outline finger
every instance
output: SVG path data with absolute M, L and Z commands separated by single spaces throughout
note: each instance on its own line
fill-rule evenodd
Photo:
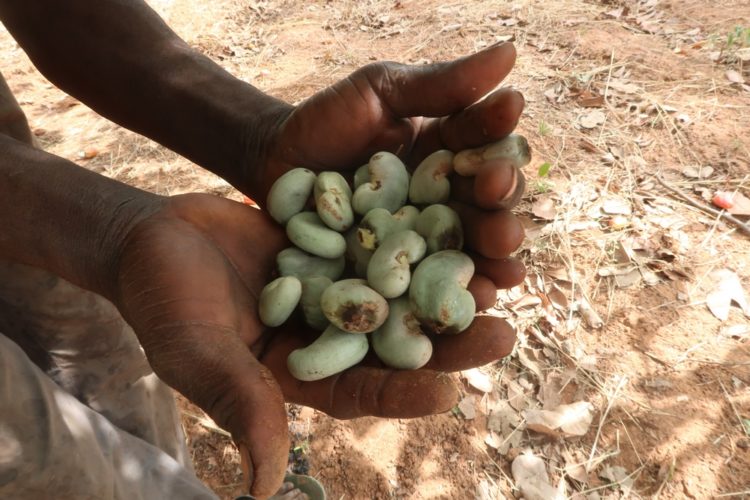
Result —
M 490 47 L 477 53 L 450 62 L 419 66 L 412 66 L 393 63 L 380 63 L 364 67 L 361 71 L 373 89 L 396 117 L 427 116 L 437 117 L 454 114 L 473 104 L 499 84 L 512 69 L 516 56 L 516 49 L 510 42 Z M 357 72 L 352 79 L 358 78 Z
M 476 311 L 483 311 L 495 305 L 497 300 L 496 296 L 497 289 L 494 283 L 488 278 L 480 274 L 475 274 L 468 283 L 467 290 L 473 295 L 476 306 Z
M 498 289 L 507 289 L 518 285 L 523 282 L 526 275 L 526 269 L 524 264 L 519 260 L 515 258 L 509 257 L 501 259 L 490 259 L 474 253 L 469 253 L 475 265 L 475 273 L 482 275 L 490 279 Z
M 492 93 L 486 98 L 455 114 L 439 118 L 428 118 L 423 121 L 418 138 L 413 147 L 409 162 L 415 165 L 432 152 L 441 149 L 449 149 L 455 152 L 484 145 L 502 139 L 511 133 L 515 128 L 525 105 L 525 101 L 522 94 L 514 90 L 505 88 Z
M 200 407 L 221 427 L 229 431 L 240 451 L 245 478 L 252 494 L 262 498 L 272 495 L 282 483 L 287 462 L 289 443 L 284 399 L 280 388 L 267 368 L 259 363 L 250 353 L 244 343 L 234 334 L 221 327 L 176 325 L 168 328 L 160 328 L 157 334 L 150 336 L 157 338 L 160 345 L 144 345 L 155 373 Z M 181 359 L 193 361 L 175 366 L 175 352 L 179 352 Z M 179 340 L 179 346 L 172 345 L 165 339 Z
M 389 418 L 412 418 L 446 412 L 456 404 L 458 397 L 457 387 L 450 376 L 431 370 L 396 370 L 365 366 L 356 366 L 336 375 L 321 380 L 305 382 L 294 379 L 286 367 L 286 358 L 292 350 L 303 347 L 302 341 L 293 335 L 281 334 L 263 356 L 263 362 L 271 369 L 288 401 L 313 407 L 336 418 L 345 419 L 367 416 L 375 416 Z
M 507 257 L 520 246 L 524 238 L 524 230 L 522 225 L 512 213 L 506 210 L 486 211 L 461 203 L 451 203 L 450 205 L 458 214 L 462 222 L 466 245 L 486 258 L 501 259 Z
M 513 165 L 512 161 L 505 159 L 488 160 L 481 166 L 475 177 L 466 177 L 454 174 L 451 178 L 451 199 L 489 210 L 506 209 L 511 209 L 520 201 L 525 189 L 525 178 L 519 169 Z
M 456 371 L 468 369 L 484 365 L 501 359 L 512 352 L 516 339 L 515 331 L 505 320 L 492 316 L 477 316 L 467 330 L 455 335 L 442 335 L 431 337 L 433 341 L 433 356 L 424 368 L 445 371 Z

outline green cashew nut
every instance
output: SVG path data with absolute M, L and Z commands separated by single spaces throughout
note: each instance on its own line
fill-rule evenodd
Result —
M 369 181 L 359 186 L 354 193 L 352 200 L 352 206 L 357 214 L 364 215 L 373 208 L 379 207 L 384 208 L 393 213 L 405 204 L 407 198 L 409 186 L 409 175 L 404 165 L 397 156 L 387 152 L 379 152 L 372 156 L 368 165 Z
M 344 255 L 346 248 L 346 243 L 343 236 L 339 233 L 327 227 L 316 212 L 302 212 L 293 216 L 287 223 L 286 230 L 287 235 L 292 243 L 303 250 L 320 257 L 332 259 L 340 257 Z
M 371 339 L 373 348 L 379 359 L 389 366 L 398 369 L 418 369 L 425 365 L 431 357 L 433 348 L 430 339 L 422 333 L 419 323 L 412 313 L 408 298 L 401 297 L 394 300 L 389 301 L 389 316 L 385 323 L 373 333 Z
M 410 264 L 417 262 L 425 255 L 426 247 L 425 240 L 414 231 L 408 230 L 390 234 L 374 253 L 369 263 L 367 271 L 367 279 L 370 286 L 385 298 L 395 298 L 400 296 L 408 290 L 411 277 Z
M 303 210 L 312 192 L 316 177 L 316 173 L 304 168 L 296 168 L 287 172 L 275 181 L 270 190 L 267 199 L 267 205 L 268 211 L 272 218 L 282 225 L 286 224 L 291 217 Z
M 444 250 L 431 255 L 422 260 L 413 273 L 409 293 L 412 309 L 415 316 L 427 331 L 436 334 L 453 334 L 461 332 L 471 324 L 475 313 L 475 302 L 470 292 L 466 288 L 474 272 L 474 263 L 467 255 L 455 250 Z
M 292 376 L 301 381 L 313 381 L 322 379 L 340 372 L 360 362 L 368 351 L 368 341 L 366 335 L 355 335 L 342 331 L 331 324 L 316 341 L 304 348 L 292 351 L 287 358 L 287 366 Z
M 302 286 L 300 280 L 295 277 L 288 276 L 277 278 L 264 287 L 260 294 L 258 307 L 260 319 L 263 324 L 270 327 L 274 327 L 279 326 L 287 320 L 294 310 L 299 302 L 302 291 Z
M 279 252 L 276 260 L 278 269 L 281 276 L 294 276 L 301 280 L 307 277 L 318 275 L 325 276 L 332 280 L 336 280 L 340 278 L 343 273 L 345 265 L 345 260 L 343 256 L 333 259 L 328 259 L 311 255 L 295 247 L 290 247 Z
M 449 199 L 450 193 L 450 182 L 447 177 L 453 172 L 453 166 L 454 154 L 448 150 L 440 150 L 433 153 L 423 160 L 419 165 L 412 176 L 409 191 L 409 199 L 412 203 L 423 205 L 439 203 L 444 203 Z
M 366 285 L 366 281 L 357 279 L 346 279 L 334 283 L 325 290 L 321 296 L 321 307 L 328 320 L 338 328 L 351 333 L 369 333 L 381 326 L 388 316 L 388 302 L 374 290 Z
M 422 236 L 426 241 L 427 245 L 427 253 L 432 254 L 442 250 L 449 250 L 447 249 L 460 250 L 463 246 L 463 231 L 461 222 L 457 213 L 447 205 L 436 204 L 428 207 L 422 211 L 417 219 L 415 227 L 416 232 Z
M 414 230 L 416 226 L 416 221 L 419 214 L 419 209 L 408 205 L 401 208 L 393 214 L 384 208 L 375 208 L 369 211 L 363 218 L 359 225 L 358 234 L 359 240 L 362 247 L 369 250 L 375 250 L 390 234 L 405 230 Z
M 351 206 L 351 200 L 352 192 L 345 178 L 337 172 L 321 172 L 318 176 L 314 186 L 314 196 L 317 212 L 323 222 L 330 228 L 340 232 L 347 230 L 353 224 L 354 216 Z
M 458 153 L 454 158 L 453 164 L 455 172 L 463 176 L 475 176 L 480 165 L 484 162 L 490 160 L 504 158 L 512 161 L 517 168 L 523 167 L 531 161 L 531 152 L 527 140 L 523 136 L 516 134 L 512 134 L 499 141 L 479 148 L 465 150 Z
M 321 306 L 321 296 L 324 290 L 334 282 L 326 276 L 311 276 L 301 280 L 301 297 L 299 302 L 307 325 L 317 330 L 321 331 L 325 330 L 330 323 L 323 313 Z
M 355 172 L 353 180 L 354 189 L 356 189 L 363 184 L 369 182 L 370 178 L 369 169 L 369 165 L 365 164 L 357 169 Z
M 350 261 L 354 263 L 354 270 L 356 275 L 362 278 L 366 278 L 368 264 L 374 252 L 370 250 L 363 248 L 358 237 L 358 229 L 354 227 L 345 236 L 347 247 L 346 254 L 346 258 Z

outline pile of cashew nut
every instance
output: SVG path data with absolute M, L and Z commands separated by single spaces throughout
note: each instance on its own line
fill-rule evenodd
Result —
M 259 300 L 259 316 L 265 326 L 281 326 L 298 308 L 309 327 L 323 332 L 313 343 L 290 354 L 286 362 L 292 375 L 301 381 L 313 381 L 333 375 L 359 363 L 365 357 L 370 345 L 384 364 L 399 369 L 416 369 L 426 365 L 432 354 L 432 344 L 427 334 L 455 334 L 467 329 L 475 315 L 475 300 L 466 288 L 474 273 L 474 262 L 462 251 L 464 236 L 459 215 L 447 205 L 450 193 L 449 175 L 474 176 L 482 162 L 503 157 L 519 167 L 530 162 L 528 143 L 522 136 L 513 134 L 491 145 L 454 154 L 446 150 L 437 151 L 424 159 L 411 176 L 398 157 L 388 152 L 378 152 L 354 174 L 354 191 L 343 176 L 335 172 L 316 173 L 304 168 L 293 169 L 278 179 L 269 192 L 267 205 L 270 215 L 285 228 L 289 239 L 295 246 L 281 251 L 277 257 L 279 277 L 264 287 Z M 346 268 L 356 277 L 342 279 Z

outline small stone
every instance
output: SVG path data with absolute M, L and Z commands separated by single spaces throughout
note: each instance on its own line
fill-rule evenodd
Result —
M 750 449 L 750 439 L 746 438 L 739 438 L 736 443 L 737 447 L 738 447 L 745 450 Z

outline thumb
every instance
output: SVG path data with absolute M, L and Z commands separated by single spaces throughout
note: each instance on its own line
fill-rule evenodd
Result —
M 144 349 L 156 374 L 163 380 L 201 408 L 220 426 L 230 432 L 240 451 L 243 472 L 251 494 L 259 498 L 268 498 L 281 486 L 287 465 L 289 444 L 286 410 L 281 389 L 269 370 L 255 359 L 247 347 L 235 334 L 224 329 L 205 325 L 193 325 L 187 328 L 183 324 L 178 327 L 179 335 L 162 330 L 157 337 L 163 340 L 171 338 L 173 342 L 159 342 L 154 345 L 145 344 Z

